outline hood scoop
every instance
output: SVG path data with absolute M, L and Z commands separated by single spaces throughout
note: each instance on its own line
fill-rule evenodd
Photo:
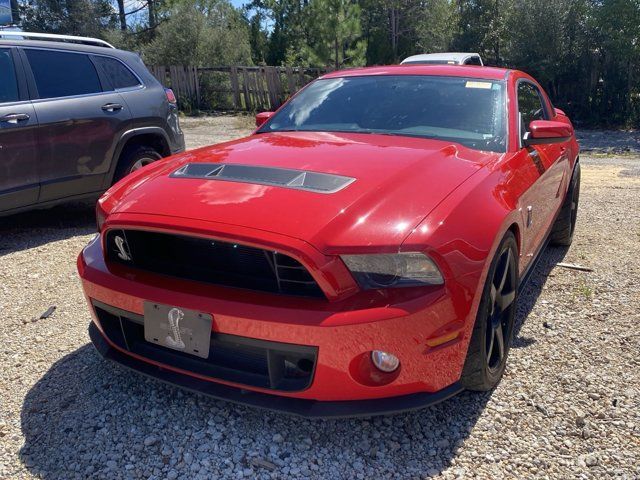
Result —
M 344 188 L 356 180 L 355 178 L 331 174 L 291 169 L 250 165 L 211 163 L 187 163 L 169 175 L 173 178 L 193 178 L 239 182 L 282 187 L 321 193 L 334 193 Z

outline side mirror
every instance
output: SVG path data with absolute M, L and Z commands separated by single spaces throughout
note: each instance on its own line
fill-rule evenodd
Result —
M 526 146 L 541 144 L 561 143 L 569 140 L 573 134 L 573 128 L 569 125 L 562 122 L 546 120 L 534 120 L 529 125 L 529 132 L 526 133 L 523 138 L 523 144 Z
M 263 125 L 267 120 L 273 116 L 275 112 L 261 112 L 256 115 L 255 119 L 255 123 L 256 127 L 259 127 Z

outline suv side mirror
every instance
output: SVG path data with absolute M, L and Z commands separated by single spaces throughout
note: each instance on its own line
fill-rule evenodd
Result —
M 256 127 L 259 127 L 263 125 L 267 120 L 273 116 L 275 112 L 261 112 L 257 114 L 256 113 L 255 122 Z
M 561 143 L 569 140 L 573 134 L 573 128 L 569 125 L 562 122 L 546 120 L 534 120 L 529 125 L 529 131 L 523 136 L 523 144 L 526 146 L 541 144 Z

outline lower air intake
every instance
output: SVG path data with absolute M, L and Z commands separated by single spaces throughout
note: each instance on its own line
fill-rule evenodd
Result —
M 211 333 L 210 350 L 207 358 L 201 358 L 151 343 L 146 341 L 144 335 L 144 320 L 141 315 L 116 308 L 94 300 L 93 306 L 103 331 L 110 341 L 122 349 L 153 361 L 204 376 L 267 389 L 283 391 L 300 391 L 309 387 L 313 378 L 318 351 L 317 347 L 268 341 L 214 332 Z

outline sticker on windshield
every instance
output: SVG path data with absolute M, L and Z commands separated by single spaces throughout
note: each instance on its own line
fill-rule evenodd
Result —
M 492 82 L 471 81 L 467 81 L 465 85 L 466 88 L 487 89 L 491 89 L 492 87 Z

